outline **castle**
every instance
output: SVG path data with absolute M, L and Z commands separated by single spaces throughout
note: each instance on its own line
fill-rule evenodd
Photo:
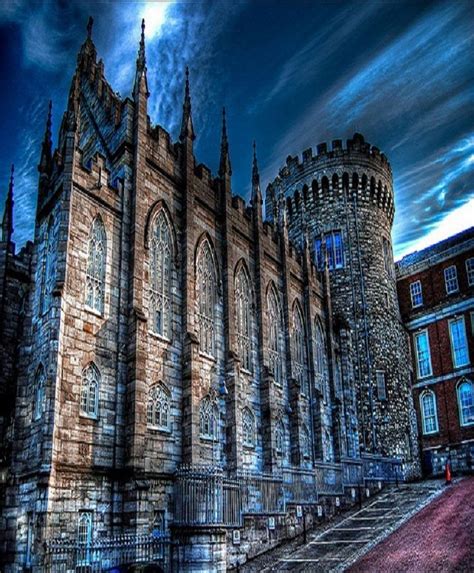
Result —
M 391 169 L 387 158 L 357 134 L 344 146 L 340 140 L 303 153 L 302 161 L 290 157 L 266 191 L 266 221 L 255 148 L 253 158 L 251 204 L 232 194 L 230 153 L 224 113 L 218 176 L 196 161 L 189 80 L 186 72 L 181 130 L 177 143 L 147 116 L 148 88 L 143 23 L 132 96 L 121 100 L 108 83 L 94 45 L 91 20 L 80 52 L 55 150 L 52 142 L 50 109 L 40 156 L 38 197 L 34 241 L 17 254 L 13 242 L 13 175 L 7 197 L 0 244 L 1 334 L 2 529 L 1 550 L 7 572 L 22 567 L 35 571 L 54 570 L 69 559 L 69 540 L 83 549 L 75 563 L 93 567 L 95 543 L 124 534 L 140 536 L 155 532 L 173 548 L 170 560 L 182 571 L 221 571 L 258 549 L 263 533 L 276 543 L 291 519 L 301 528 L 301 504 L 314 513 L 327 495 L 324 511 L 355 498 L 354 487 L 419 472 L 416 422 L 411 395 L 409 343 L 399 314 L 391 240 L 394 206 Z

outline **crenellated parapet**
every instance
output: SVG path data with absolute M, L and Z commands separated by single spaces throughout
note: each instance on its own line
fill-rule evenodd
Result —
M 303 210 L 307 212 L 322 202 L 333 200 L 341 196 L 347 190 L 350 196 L 356 194 L 359 200 L 371 203 L 384 211 L 392 224 L 395 210 L 394 203 L 391 166 L 387 158 L 378 148 L 367 143 L 362 135 L 356 133 L 352 139 L 348 139 L 344 148 L 342 140 L 333 140 L 330 150 L 327 143 L 318 144 L 316 156 L 311 148 L 304 151 L 301 158 L 288 156 L 285 166 L 279 170 L 279 175 L 268 186 L 266 192 L 266 217 L 273 221 L 285 206 L 290 223 L 295 216 L 299 216 Z

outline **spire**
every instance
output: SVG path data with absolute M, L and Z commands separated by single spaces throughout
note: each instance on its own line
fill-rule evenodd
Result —
M 136 71 L 134 89 L 134 95 L 139 91 L 143 90 L 147 98 L 149 95 L 147 80 L 146 56 L 145 53 L 145 21 L 146 20 L 142 19 L 141 28 L 141 38 L 140 38 L 138 54 L 136 62 Z
M 52 167 L 52 133 L 51 129 L 52 123 L 52 101 L 50 100 L 49 102 L 47 119 L 46 124 L 44 136 L 42 144 L 42 149 L 41 154 L 40 163 L 38 167 L 39 172 L 43 174 L 50 175 Z
M 195 140 L 195 136 L 192 119 L 191 106 L 191 102 L 189 80 L 189 69 L 186 65 L 185 76 L 185 92 L 183 106 L 183 111 L 180 138 L 183 142 L 188 136 L 191 140 Z
M 87 38 L 88 40 L 92 40 L 92 36 L 93 20 L 92 16 L 89 16 L 87 26 Z
M 219 176 L 223 177 L 227 175 L 230 176 L 232 175 L 231 163 L 230 161 L 228 140 L 227 138 L 226 119 L 225 106 L 223 109 L 222 138 L 221 136 L 221 152 L 220 159 Z
M 256 144 L 254 140 L 253 145 L 253 156 L 252 179 L 252 203 L 255 205 L 262 204 L 262 196 L 260 186 L 260 177 L 258 167 L 256 151 Z
M 145 69 L 146 64 L 145 45 L 145 21 L 146 20 L 142 19 L 141 28 L 141 37 L 140 41 L 137 62 L 137 69 L 141 71 Z
M 5 206 L 2 223 L 2 241 L 5 242 L 10 243 L 13 232 L 13 207 L 14 203 L 13 198 L 14 176 L 14 164 L 11 165 L 11 170 L 9 186 L 5 203 Z

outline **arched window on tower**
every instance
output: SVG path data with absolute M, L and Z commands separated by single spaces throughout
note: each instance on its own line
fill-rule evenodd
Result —
M 292 352 L 294 372 L 295 376 L 299 383 L 301 392 L 306 395 L 309 395 L 307 369 L 306 351 L 304 322 L 300 307 L 296 304 L 293 310 Z
M 101 217 L 96 217 L 93 222 L 89 235 L 88 244 L 88 259 L 86 275 L 86 305 L 102 315 L 104 310 L 105 286 L 106 254 L 106 233 Z
M 172 236 L 171 227 L 167 217 L 163 209 L 161 209 L 154 221 L 151 229 L 150 242 L 150 304 L 151 326 L 152 331 L 170 340 L 172 332 L 172 316 L 171 293 L 172 271 Z
M 239 268 L 235 281 L 236 318 L 237 341 L 239 354 L 241 360 L 242 368 L 248 371 L 252 371 L 252 350 L 251 339 L 252 329 L 251 306 L 251 292 L 249 279 L 243 267 Z
M 269 365 L 269 370 L 273 373 L 276 384 L 283 385 L 283 374 L 284 354 L 281 323 L 281 313 L 277 295 L 273 287 L 268 290 L 267 299 L 268 343 Z
M 101 375 L 98 369 L 92 362 L 83 370 L 82 377 L 81 395 L 80 408 L 81 414 L 93 418 L 97 418 L 99 411 L 99 391 Z
M 208 240 L 204 240 L 201 245 L 197 257 L 197 278 L 196 283 L 197 289 L 198 321 L 200 348 L 201 352 L 209 355 L 215 357 L 216 353 L 216 311 L 218 282 L 217 279 L 217 271 L 212 252 L 211 247 Z
M 244 408 L 242 415 L 242 438 L 244 447 L 251 448 L 255 447 L 255 418 L 252 412 L 249 408 Z
M 208 395 L 201 400 L 200 409 L 200 436 L 205 439 L 217 441 L 219 437 L 218 432 L 218 424 L 219 414 L 217 405 Z
M 162 383 L 158 383 L 150 388 L 147 403 L 147 422 L 149 427 L 160 430 L 171 431 L 171 394 L 167 387 Z
M 34 393 L 33 420 L 39 420 L 42 416 L 45 410 L 46 400 L 45 392 L 46 390 L 46 377 L 44 369 L 42 365 L 40 365 L 37 370 L 35 378 Z

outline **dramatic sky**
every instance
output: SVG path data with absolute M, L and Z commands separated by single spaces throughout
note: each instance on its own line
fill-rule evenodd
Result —
M 189 64 L 198 160 L 217 172 L 222 105 L 227 108 L 234 191 L 248 198 L 252 140 L 256 139 L 264 188 L 275 176 L 289 154 L 298 155 L 307 147 L 338 138 L 347 139 L 357 130 L 387 154 L 393 167 L 397 209 L 394 230 L 395 255 L 422 248 L 474 223 L 474 3 L 455 0 L 441 2 L 387 1 L 320 2 L 316 0 L 191 1 L 161 2 L 0 0 L 0 201 L 3 206 L 11 162 L 15 163 L 15 240 L 19 246 L 32 236 L 36 197 L 37 167 L 48 99 L 53 99 L 55 134 L 66 103 L 68 89 L 89 14 L 94 17 L 93 37 L 110 83 L 123 96 L 130 95 L 142 16 L 146 19 L 147 62 L 150 92 L 149 111 L 153 123 L 161 124 L 177 139 L 182 100 L 184 66 Z

